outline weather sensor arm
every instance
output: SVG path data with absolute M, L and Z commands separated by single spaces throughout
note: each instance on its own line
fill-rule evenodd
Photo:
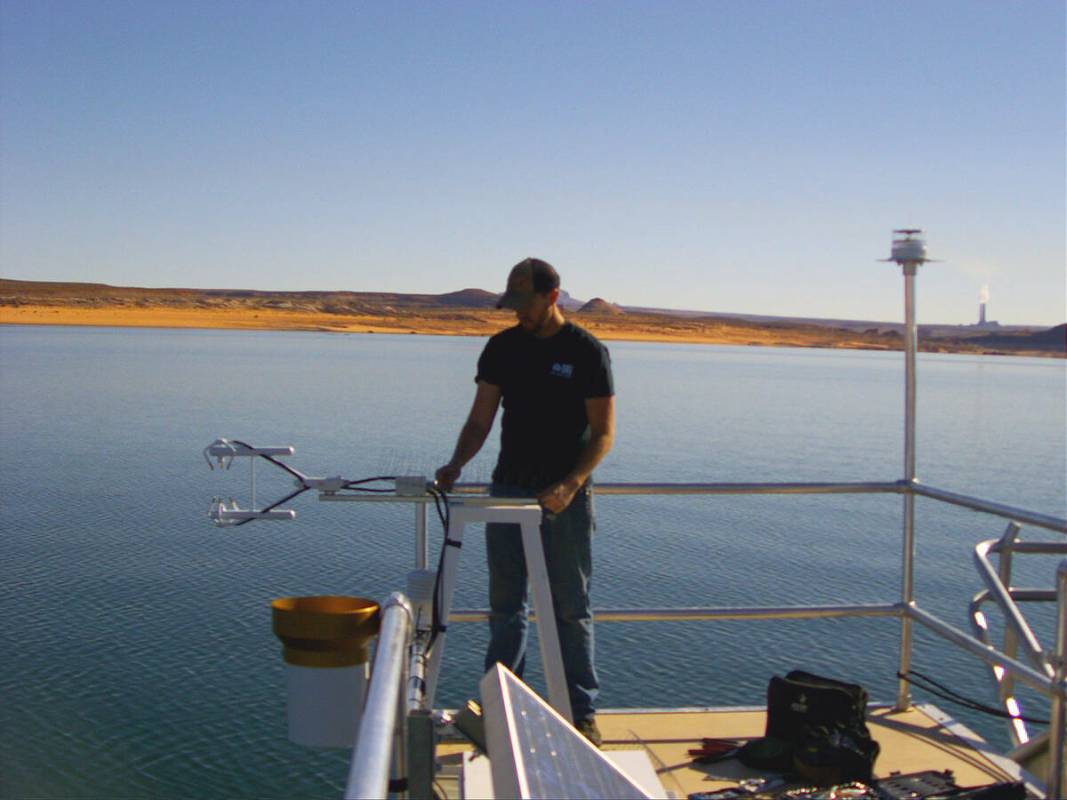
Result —
M 241 508 L 232 497 L 228 502 L 219 497 L 213 498 L 209 516 L 216 525 L 223 527 L 243 525 L 254 520 L 290 520 L 296 517 L 295 511 L 277 507 L 309 490 L 315 490 L 323 497 L 333 497 L 351 492 L 361 495 L 365 493 L 387 494 L 406 499 L 425 496 L 435 487 L 422 476 L 395 477 L 391 476 L 379 476 L 354 480 L 348 480 L 339 476 L 331 477 L 310 477 L 280 461 L 277 457 L 293 455 L 293 447 L 255 447 L 241 441 L 221 438 L 204 448 L 203 455 L 210 468 L 230 469 L 235 458 L 248 458 L 250 465 L 250 483 L 251 499 L 250 508 Z M 296 489 L 278 500 L 263 508 L 256 509 L 255 463 L 259 457 L 290 474 L 295 480 Z M 366 485 L 381 481 L 393 481 L 393 488 L 372 488 Z
M 216 525 L 221 527 L 238 526 L 257 519 L 290 520 L 296 517 L 295 511 L 276 508 L 282 504 L 313 487 L 305 475 L 277 460 L 277 456 L 293 455 L 293 447 L 271 447 L 257 448 L 240 441 L 221 438 L 204 448 L 203 455 L 210 468 L 214 469 L 213 458 L 220 469 L 229 470 L 235 458 L 246 457 L 250 459 L 251 508 L 241 509 L 232 497 L 228 503 L 219 497 L 213 498 L 208 515 Z M 256 509 L 255 462 L 256 458 L 262 458 L 292 475 L 296 479 L 297 489 L 262 509 Z

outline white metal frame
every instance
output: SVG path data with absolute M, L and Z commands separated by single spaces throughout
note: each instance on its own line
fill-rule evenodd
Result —
M 443 589 L 439 614 L 444 621 L 449 618 L 457 577 L 462 540 L 465 527 L 470 524 L 501 523 L 517 524 L 520 528 L 534 610 L 538 627 L 538 637 L 550 704 L 569 721 L 574 721 L 567 689 L 551 592 L 540 529 L 542 510 L 536 503 L 520 505 L 483 505 L 457 499 L 449 501 L 451 519 L 441 579 Z M 446 633 L 441 631 L 430 653 L 427 671 L 426 703 L 432 708 L 440 672 Z

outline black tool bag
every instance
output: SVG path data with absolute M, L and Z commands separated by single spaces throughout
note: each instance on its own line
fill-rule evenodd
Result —
M 861 686 L 826 678 L 802 671 L 791 671 L 783 678 L 772 676 L 767 691 L 767 707 L 766 736 L 797 743 L 802 736 L 804 726 L 864 726 L 868 694 Z
M 871 737 L 865 721 L 868 694 L 861 686 L 842 682 L 801 671 L 792 671 L 783 678 L 773 676 L 768 687 L 766 737 L 788 743 L 792 750 L 792 767 L 799 775 L 824 785 L 856 780 L 869 782 L 880 747 Z

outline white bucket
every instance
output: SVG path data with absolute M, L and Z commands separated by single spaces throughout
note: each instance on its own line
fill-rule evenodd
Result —
M 283 644 L 283 655 L 287 665 L 287 707 L 289 740 L 294 743 L 313 747 L 352 748 L 355 743 L 361 718 L 369 675 L 368 643 L 378 633 L 379 607 L 374 601 L 362 598 L 339 596 L 281 597 L 272 602 L 273 630 Z

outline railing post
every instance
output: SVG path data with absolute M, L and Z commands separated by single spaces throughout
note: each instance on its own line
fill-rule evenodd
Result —
M 1049 797 L 1067 797 L 1067 775 L 1065 747 L 1065 719 L 1067 719 L 1067 710 L 1062 690 L 1067 672 L 1067 599 L 1067 559 L 1060 562 L 1057 571 L 1057 618 L 1054 685 L 1059 690 L 1052 695 L 1049 732 L 1049 770 L 1046 791 Z
M 905 398 L 905 443 L 904 472 L 905 492 L 903 510 L 902 578 L 901 601 L 902 607 L 906 609 L 914 602 L 914 554 L 915 544 L 914 527 L 915 495 L 912 489 L 916 476 L 916 366 L 917 332 L 915 309 L 915 279 L 918 263 L 910 260 L 902 264 L 905 283 L 905 367 L 906 375 Z M 910 671 L 913 634 L 911 617 L 905 613 L 901 619 L 901 637 L 898 672 L 903 675 Z M 907 680 L 899 678 L 895 708 L 900 712 L 910 707 L 910 689 Z
M 1013 520 L 1007 526 L 998 543 L 998 577 L 1010 596 L 1012 581 L 1013 547 L 1022 528 Z M 1030 740 L 1030 734 L 1025 722 L 1013 714 L 1014 718 L 1008 721 L 1009 736 L 1015 748 Z M 996 682 L 999 698 L 1002 706 L 1006 705 L 1005 701 L 1014 696 L 1014 676 L 1009 672 L 1003 671 Z M 1004 631 L 1003 651 L 1011 658 L 1016 658 L 1018 651 L 1018 636 L 1013 626 L 1007 625 Z M 994 669 L 994 678 L 998 674 Z

